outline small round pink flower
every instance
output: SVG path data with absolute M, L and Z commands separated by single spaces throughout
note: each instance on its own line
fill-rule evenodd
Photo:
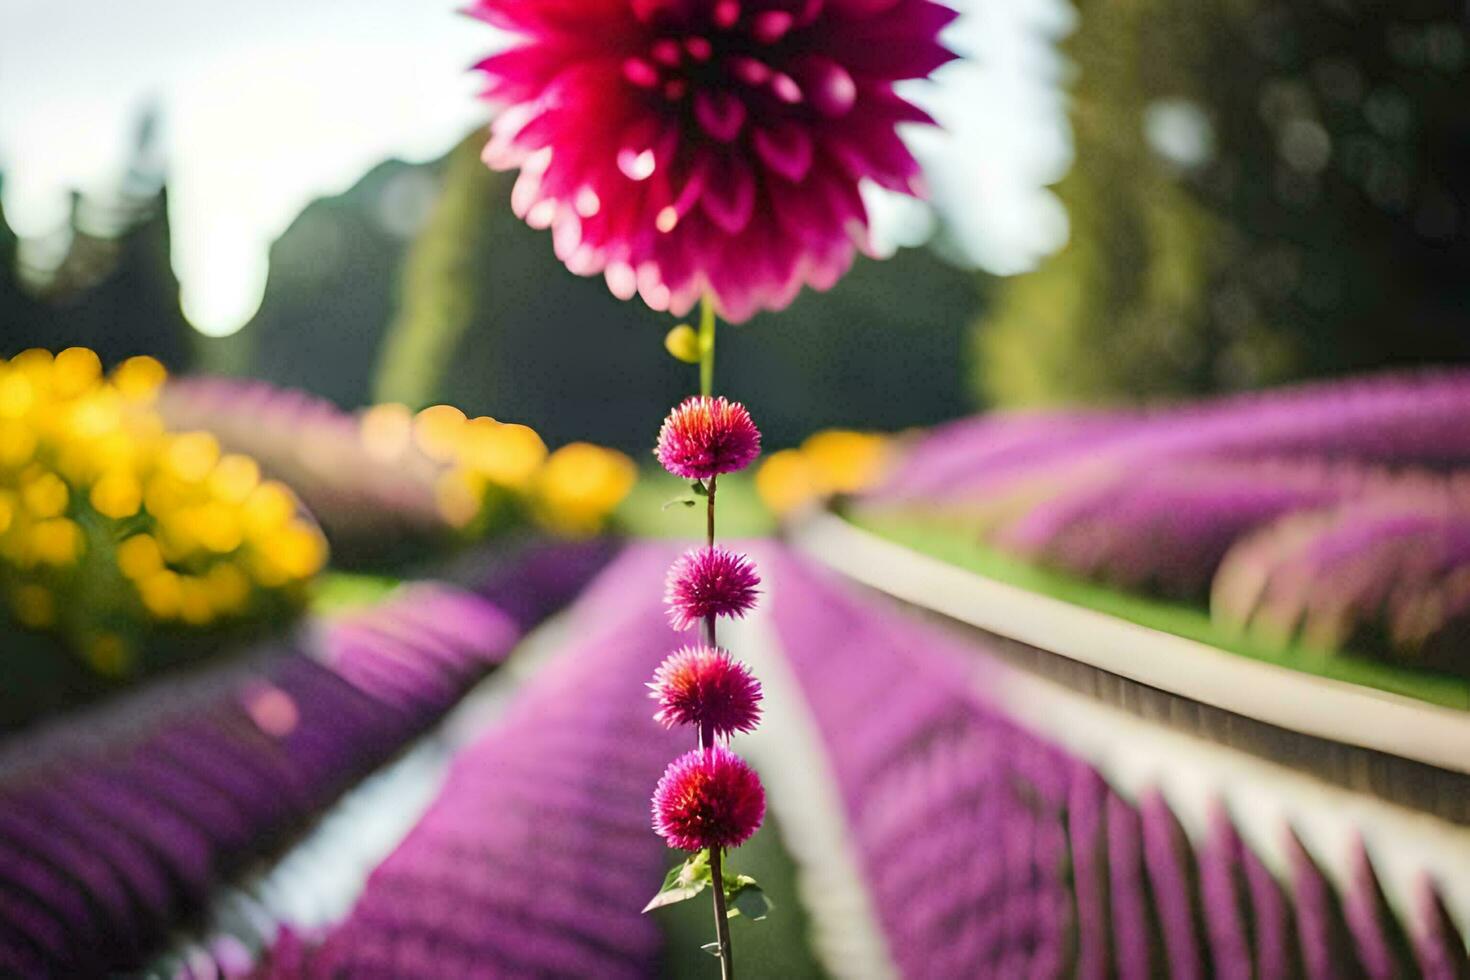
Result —
M 704 480 L 719 474 L 741 470 L 750 464 L 760 453 L 760 433 L 744 405 L 721 397 L 693 396 L 671 411 L 662 424 L 655 453 L 663 467 L 674 475 L 695 480 Z
M 672 654 L 660 665 L 649 688 L 659 707 L 654 719 L 669 728 L 687 724 L 710 729 L 716 735 L 726 736 L 735 732 L 748 732 L 756 729 L 760 716 L 761 686 L 746 665 L 736 660 L 727 651 L 709 647 L 687 647 Z
M 670 763 L 654 792 L 652 803 L 654 829 L 671 847 L 688 851 L 696 851 L 711 847 L 725 848 L 738 846 L 750 838 L 762 823 L 765 810 L 765 794 L 758 776 L 746 762 L 726 748 L 715 746 L 691 751 Z
M 676 560 L 669 570 L 666 581 L 665 601 L 671 626 L 677 631 L 685 631 L 710 616 L 742 616 L 755 606 L 760 579 L 748 558 L 719 546 L 692 549 Z

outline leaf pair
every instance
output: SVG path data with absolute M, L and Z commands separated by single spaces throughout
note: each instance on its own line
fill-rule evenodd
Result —
M 713 884 L 708 851 L 704 849 L 669 871 L 660 890 L 643 909 L 644 913 L 695 898 Z M 764 920 L 774 906 L 754 878 L 747 875 L 735 875 L 727 872 L 723 876 L 723 886 L 727 902 L 727 917 L 732 918 L 742 915 L 754 921 Z

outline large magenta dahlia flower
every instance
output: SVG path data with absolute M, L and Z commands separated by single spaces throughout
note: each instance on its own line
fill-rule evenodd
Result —
M 858 188 L 863 179 L 908 194 L 919 193 L 919 167 L 895 131 L 900 122 L 933 123 L 927 114 L 894 93 L 895 81 L 924 77 L 954 57 L 936 38 L 955 12 L 930 0 L 474 0 L 470 13 L 519 36 L 518 44 L 476 66 L 490 80 L 485 97 L 504 106 L 483 156 L 489 167 L 521 170 L 512 196 L 515 211 L 534 227 L 552 228 L 556 254 L 577 274 L 603 273 L 613 293 L 626 300 L 640 294 L 650 307 L 683 315 L 707 292 L 725 318 L 739 322 L 761 309 L 782 309 L 804 285 L 827 289 L 844 273 L 866 238 L 867 216 Z
M 765 811 L 765 793 L 758 776 L 744 760 L 726 748 L 716 746 L 691 751 L 671 762 L 656 788 L 652 802 L 654 830 L 672 847 L 695 852 L 710 847 L 735 847 L 745 842 L 760 827 Z

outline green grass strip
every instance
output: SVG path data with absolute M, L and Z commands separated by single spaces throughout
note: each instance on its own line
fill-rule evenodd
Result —
M 333 613 L 376 604 L 401 583 L 397 578 L 340 572 L 329 572 L 321 577 L 316 586 L 310 605 L 311 612 L 319 614 Z
M 1111 615 L 1150 628 L 1200 642 L 1242 656 L 1304 672 L 1394 693 L 1438 705 L 1470 711 L 1470 679 L 1392 664 L 1348 652 L 1328 653 L 1295 645 L 1282 647 L 1224 629 L 1213 621 L 1206 610 L 1189 604 L 1127 593 L 1018 560 L 986 546 L 942 522 L 906 516 L 860 515 L 852 523 L 884 538 L 979 575 Z

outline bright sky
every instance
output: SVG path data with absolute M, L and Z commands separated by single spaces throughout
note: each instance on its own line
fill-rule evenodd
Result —
M 126 167 L 139 115 L 150 104 L 159 110 L 169 185 L 173 256 L 187 319 L 207 335 L 227 335 L 249 322 L 264 294 L 269 246 L 312 199 L 342 192 L 386 157 L 416 162 L 439 157 L 486 116 L 474 97 L 478 82 L 465 69 L 499 42 L 493 30 L 454 13 L 459 0 L 157 0 L 0 0 L 0 167 L 6 216 L 21 238 L 43 237 L 66 223 L 70 190 L 108 195 Z M 1021 272 L 1065 239 L 1065 216 L 1043 186 L 1059 177 L 1070 157 L 1061 98 L 1048 83 L 1060 70 L 1046 38 L 1065 32 L 1072 20 L 1065 0 L 958 0 L 965 13 L 948 38 L 970 60 L 943 69 L 937 81 L 910 90 L 947 127 L 944 133 L 916 132 L 911 138 L 965 258 L 998 273 Z M 921 240 L 932 223 L 921 210 L 886 201 L 875 207 L 879 239 L 895 244 Z

